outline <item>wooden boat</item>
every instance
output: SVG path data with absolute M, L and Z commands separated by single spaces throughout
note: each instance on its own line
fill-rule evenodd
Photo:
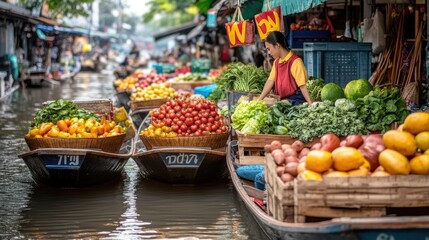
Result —
M 225 159 L 225 148 L 215 149 L 211 149 L 208 147 L 196 147 L 164 146 L 154 147 L 149 150 L 137 136 L 135 152 L 132 157 L 139 167 L 140 172 L 143 177 L 163 182 L 174 184 L 197 184 L 222 179 L 227 175 Z M 139 128 L 138 133 L 147 126 L 150 121 L 150 115 L 147 116 Z
M 130 93 L 126 91 L 118 91 L 120 92 L 116 92 L 115 94 L 117 101 L 119 104 L 119 106 L 123 106 L 128 112 L 130 109 L 129 103 L 130 99 Z
M 134 139 L 129 139 L 123 145 L 119 153 L 110 153 L 98 150 L 84 149 L 58 148 L 41 148 L 19 155 L 24 161 L 28 167 L 34 181 L 39 184 L 62 187 L 80 187 L 104 183 L 120 176 L 123 170 L 125 165 L 131 156 L 134 150 Z
M 245 206 L 269 239 L 316 239 L 320 240 L 327 239 L 345 239 L 349 240 L 362 239 L 384 239 L 389 240 L 408 239 L 423 240 L 429 238 L 429 216 L 403 216 L 360 218 L 335 218 L 326 221 L 306 223 L 295 223 L 278 221 L 255 203 L 254 199 L 265 199 L 265 192 L 255 188 L 238 177 L 236 170 L 239 165 L 235 154 L 237 150 L 237 141 L 230 141 L 227 150 L 227 164 L 231 179 L 234 186 Z
M 70 146 L 70 141 L 64 142 L 59 139 L 53 139 L 58 141 L 51 145 L 52 141 L 49 141 L 37 146 L 29 144 L 30 151 L 20 155 L 28 167 L 34 181 L 39 184 L 63 187 L 77 187 L 93 185 L 107 182 L 121 175 L 125 165 L 134 152 L 134 147 L 135 127 L 129 127 L 122 139 L 118 143 L 117 139 L 107 139 L 99 138 L 102 145 L 94 149 L 92 145 L 82 144 L 82 142 L 73 142 Z M 107 99 L 99 99 L 97 100 L 73 100 L 77 105 L 90 111 L 100 113 L 113 113 L 113 109 L 112 102 Z M 43 102 L 44 107 L 51 102 Z M 108 146 L 113 144 L 115 146 Z

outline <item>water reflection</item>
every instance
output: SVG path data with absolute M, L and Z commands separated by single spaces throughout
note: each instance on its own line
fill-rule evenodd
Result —
M 113 183 L 93 187 L 77 189 L 68 189 L 54 188 L 42 186 L 34 186 L 30 191 L 28 201 L 28 205 L 22 209 L 19 230 L 21 234 L 27 238 L 35 239 L 62 238 L 70 239 L 107 236 L 102 232 L 112 232 L 119 224 L 119 220 L 125 209 L 123 202 L 124 181 L 121 180 Z

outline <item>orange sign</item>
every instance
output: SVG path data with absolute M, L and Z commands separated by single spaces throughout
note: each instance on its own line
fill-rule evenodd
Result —
M 283 18 L 281 12 L 281 7 L 279 6 L 272 9 L 262 13 L 255 15 L 255 19 L 258 32 L 259 35 L 261 39 L 262 40 L 267 39 L 266 38 L 270 32 L 275 31 L 283 31 Z
M 232 47 L 250 44 L 254 43 L 254 25 L 252 21 L 251 21 L 245 20 L 247 21 L 240 21 L 232 22 L 228 23 L 225 25 L 230 45 Z

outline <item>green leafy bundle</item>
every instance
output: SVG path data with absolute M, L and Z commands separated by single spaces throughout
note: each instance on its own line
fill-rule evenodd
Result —
M 86 119 L 93 118 L 99 121 L 99 117 L 98 117 L 93 113 L 87 110 L 78 108 L 78 106 L 72 102 L 64 99 L 60 99 L 52 102 L 46 107 L 36 112 L 33 122 L 31 124 L 31 128 L 35 126 L 39 127 L 41 123 L 46 122 L 51 122 L 55 124 L 58 121 L 64 119 L 70 119 L 74 117 Z
M 401 97 L 399 88 L 394 88 L 390 89 L 386 87 L 382 88 L 375 86 L 373 90 L 369 94 L 362 98 L 356 99 L 356 105 L 358 109 L 360 117 L 363 119 L 366 124 L 368 130 L 373 131 L 380 131 L 385 132 L 390 129 L 390 125 L 395 122 L 403 122 L 409 113 L 405 102 L 403 98 Z
M 252 100 L 254 101 L 247 102 L 243 102 L 238 104 L 234 112 L 231 117 L 232 122 L 231 124 L 235 129 L 240 130 L 243 128 L 248 121 L 259 114 L 263 114 L 264 116 L 264 117 L 258 118 L 256 123 L 254 124 L 262 124 L 265 120 L 265 118 L 264 118 L 268 109 L 264 101 L 256 100 Z
M 240 62 L 232 64 L 221 74 L 216 82 L 217 86 L 215 89 L 208 97 L 209 100 L 216 101 L 226 98 L 226 91 L 230 90 L 237 91 L 258 93 L 262 92 L 263 88 L 268 77 L 268 73 L 262 69 L 250 64 L 244 64 Z
M 317 137 L 320 137 L 328 133 L 333 133 L 339 136 L 346 136 L 354 134 L 366 134 L 367 130 L 364 121 L 359 116 L 358 110 L 349 103 L 351 102 L 344 102 L 336 105 L 331 101 L 326 101 L 310 106 L 304 104 L 296 106 L 293 106 L 287 116 L 288 123 L 289 135 L 294 138 L 298 138 L 304 142 L 308 142 Z
M 309 79 L 306 85 L 309 92 L 310 96 L 313 101 L 320 101 L 321 99 L 321 91 L 325 83 L 324 79 L 320 78 L 313 77 L 309 77 Z

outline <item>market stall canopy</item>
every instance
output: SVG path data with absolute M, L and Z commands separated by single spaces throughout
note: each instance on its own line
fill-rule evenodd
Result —
M 155 41 L 157 41 L 160 39 L 176 34 L 186 34 L 199 25 L 198 23 L 190 22 L 192 23 L 188 23 L 175 28 L 170 29 L 166 31 L 156 34 L 153 36 Z
M 267 9 L 267 1 L 270 3 L 270 8 L 276 7 L 277 6 L 281 6 L 283 15 L 290 15 L 290 14 L 302 12 L 319 5 L 325 2 L 327 2 L 327 0 L 291 0 L 285 1 L 283 0 L 264 0 L 264 3 L 262 7 L 262 11 L 266 11 Z
M 189 40 L 190 40 L 198 36 L 204 29 L 206 25 L 206 21 L 204 21 L 202 22 L 194 28 L 186 35 L 186 39 Z
M 41 24 L 37 24 L 35 29 L 39 29 L 45 32 L 59 32 L 72 34 L 81 35 L 86 35 L 88 34 L 88 30 L 84 29 L 77 29 L 64 27 L 56 26 L 49 26 Z

